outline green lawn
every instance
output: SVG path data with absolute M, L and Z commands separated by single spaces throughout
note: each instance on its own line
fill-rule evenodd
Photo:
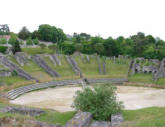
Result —
M 118 127 L 165 127 L 165 107 L 160 107 L 162 108 L 156 107 L 152 107 L 150 108 L 146 108 L 138 110 L 127 110 L 123 111 L 123 115 L 124 115 L 125 122 L 120 126 Z
M 67 77 L 75 76 L 75 74 L 70 66 L 67 62 L 65 57 L 63 55 L 58 57 L 61 61 L 61 65 L 62 66 L 58 65 L 55 66 L 52 61 L 51 61 L 49 57 L 43 57 L 44 59 L 50 67 L 60 74 L 61 77 L 65 77 L 69 76 Z
M 78 65 L 82 71 L 85 76 L 88 77 L 113 77 L 117 78 L 116 77 L 120 78 L 120 77 L 124 78 L 122 77 L 127 77 L 128 68 L 128 64 L 126 63 L 124 64 L 123 62 L 122 64 L 118 63 L 113 63 L 113 61 L 108 59 L 106 59 L 106 75 L 103 75 L 99 74 L 98 64 L 96 58 L 97 57 L 90 57 L 90 63 L 83 63 L 81 58 L 80 56 L 76 56 L 75 59 L 77 61 Z M 101 63 L 103 62 L 102 58 L 101 60 L 100 58 Z
M 165 85 L 165 78 L 160 78 L 159 80 L 155 81 L 152 80 L 152 74 L 136 74 L 132 76 L 131 76 L 128 78 L 129 82 L 133 82 L 144 83 L 152 84 Z
M 37 120 L 49 123 L 50 124 L 56 124 L 65 125 L 68 120 L 69 120 L 74 116 L 76 112 L 68 112 L 62 113 L 50 110 L 46 110 L 46 114 L 41 115 L 35 118 L 37 119 Z
M 45 48 L 44 50 L 40 48 L 22 48 L 22 51 L 31 55 L 40 54 L 46 53 L 51 54 L 54 52 L 48 48 Z
M 149 107 L 151 108 L 147 108 L 136 110 L 125 110 L 123 111 L 124 121 L 119 127 L 165 127 L 165 107 Z M 56 124 L 65 125 L 67 121 L 71 119 L 75 114 L 77 112 L 67 112 L 63 113 L 57 112 L 53 110 L 46 110 L 45 109 L 46 113 L 39 116 L 33 118 L 34 119 L 41 121 L 46 122 L 50 124 Z M 18 118 L 22 119 L 31 119 L 32 117 L 27 116 L 23 115 L 16 114 L 4 113 L 0 113 L 0 118 L 4 117 L 8 117 L 9 116 Z M 7 106 L 4 104 L 0 103 L 0 107 L 2 107 Z

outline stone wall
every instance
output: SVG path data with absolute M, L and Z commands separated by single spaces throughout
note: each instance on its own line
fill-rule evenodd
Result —
M 46 112 L 40 109 L 35 108 L 21 107 L 7 106 L 9 107 L 0 108 L 0 112 L 9 113 L 15 113 L 13 114 L 18 113 L 23 115 L 38 116 L 42 114 Z
M 7 68 L 12 72 L 15 71 L 19 76 L 24 78 L 28 80 L 35 80 L 38 81 L 29 74 L 25 72 L 15 64 L 9 60 L 4 56 L 0 56 L 0 63 Z
M 10 71 L 4 70 L 0 70 L 0 77 L 8 77 L 12 75 Z
M 53 77 L 60 77 L 60 75 L 54 70 L 50 67 L 48 65 L 40 56 L 41 55 L 35 55 L 31 57 L 34 62 L 38 65 L 46 71 L 44 72 L 46 72 L 52 76 Z
M 21 52 L 17 52 L 14 56 L 17 62 L 22 66 L 25 66 L 23 65 L 27 64 L 28 61 L 27 56 L 25 53 Z
M 81 71 L 79 67 L 78 66 L 77 62 L 70 56 L 66 56 L 66 59 L 69 64 L 72 68 L 72 69 L 77 75 L 81 74 Z
M 42 89 L 52 87 L 58 86 L 71 85 L 77 85 L 82 83 L 82 80 L 78 79 L 79 80 L 69 80 L 53 81 L 45 83 L 36 84 L 30 85 L 25 86 L 14 89 L 6 93 L 6 95 L 5 95 L 7 98 L 12 100 L 25 93 L 30 92 L 34 90 Z M 107 83 L 122 84 L 123 82 L 127 82 L 129 80 L 122 78 L 105 78 L 103 79 L 87 79 L 88 83 Z

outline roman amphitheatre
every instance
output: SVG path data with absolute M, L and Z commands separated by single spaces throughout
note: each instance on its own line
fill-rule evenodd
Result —
M 76 120 L 82 124 L 76 125 L 79 127 L 102 127 L 100 126 L 107 127 L 127 127 L 125 126 L 133 127 L 134 124 L 140 125 L 146 122 L 146 120 L 154 119 L 162 121 L 159 125 L 164 125 L 165 123 L 163 114 L 165 113 L 165 88 L 164 84 L 165 82 L 165 59 L 148 59 L 140 57 L 133 57 L 126 55 L 111 56 L 99 55 L 99 52 L 88 54 L 82 53 L 78 48 L 72 53 L 63 53 L 57 45 L 53 48 L 47 48 L 50 46 L 41 47 L 44 45 L 26 45 L 25 40 L 21 44 L 21 51 L 12 53 L 12 49 L 9 45 L 7 53 L 0 53 L 0 93 L 1 97 L 0 108 L 0 115 L 4 121 L 9 117 L 16 118 L 25 117 L 30 117 L 30 122 L 35 123 L 34 121 L 42 121 L 36 124 L 45 127 L 50 126 L 44 124 L 50 124 L 55 127 L 57 126 L 74 127 L 73 121 Z M 116 87 L 115 93 L 117 100 L 123 102 L 124 107 L 121 115 L 114 117 L 114 122 L 112 117 L 108 121 L 97 121 L 93 122 L 91 115 L 85 112 L 77 112 L 75 108 L 72 105 L 77 91 L 83 91 L 83 89 L 88 88 L 94 89 L 95 86 L 101 86 L 104 84 L 112 85 Z M 40 41 L 38 42 L 46 45 L 47 42 Z M 81 118 L 78 117 L 83 117 L 83 121 Z M 117 121 L 120 123 L 115 123 Z

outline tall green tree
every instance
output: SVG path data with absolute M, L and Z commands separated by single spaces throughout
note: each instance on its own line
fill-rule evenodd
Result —
M 21 52 L 21 48 L 18 40 L 15 41 L 17 42 L 12 43 L 12 51 L 14 55 L 16 52 Z
M 31 36 L 31 34 L 29 30 L 24 26 L 20 31 L 18 34 L 18 37 L 21 39 L 25 40 Z

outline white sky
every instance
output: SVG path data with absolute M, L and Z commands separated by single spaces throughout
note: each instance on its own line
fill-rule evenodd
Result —
M 0 24 L 8 24 L 11 30 L 11 31 L 18 32 L 23 26 L 27 26 L 30 31 L 37 29 L 40 24 L 47 24 L 54 25 L 63 29 L 65 33 L 71 34 L 74 32 L 81 33 L 79 32 L 84 32 L 88 33 L 92 35 L 101 35 L 102 37 L 106 37 L 111 36 L 115 38 L 121 35 L 127 37 L 140 31 L 147 34 L 151 34 L 155 37 L 159 36 L 160 38 L 165 39 L 165 0 L 0 0 Z

